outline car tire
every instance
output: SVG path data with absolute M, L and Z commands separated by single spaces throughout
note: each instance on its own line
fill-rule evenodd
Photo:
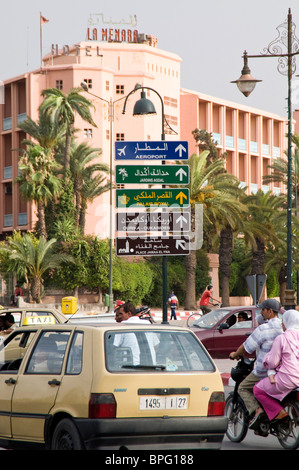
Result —
M 84 448 L 80 435 L 76 426 L 72 420 L 68 418 L 65 418 L 60 421 L 55 428 L 54 431 L 51 444 L 51 450 L 83 450 Z

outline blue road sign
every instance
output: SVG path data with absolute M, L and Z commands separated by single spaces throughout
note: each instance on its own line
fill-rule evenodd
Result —
M 115 141 L 115 160 L 188 160 L 188 141 L 143 141 L 139 142 L 131 141 Z

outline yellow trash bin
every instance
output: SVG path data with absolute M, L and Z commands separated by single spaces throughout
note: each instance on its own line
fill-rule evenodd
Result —
M 75 297 L 64 297 L 62 300 L 62 313 L 65 314 L 75 314 L 77 311 L 77 298 Z

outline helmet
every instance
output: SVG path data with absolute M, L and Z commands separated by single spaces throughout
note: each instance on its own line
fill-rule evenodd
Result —
M 249 374 L 252 370 L 254 365 L 254 361 L 246 358 L 239 361 L 236 366 L 231 369 L 231 378 L 236 382 L 240 382 L 244 380 Z

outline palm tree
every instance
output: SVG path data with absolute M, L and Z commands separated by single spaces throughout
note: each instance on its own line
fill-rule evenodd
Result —
M 110 190 L 110 182 L 107 182 L 106 177 L 99 173 L 98 172 L 95 176 L 92 171 L 88 172 L 87 170 L 84 177 L 84 181 L 82 186 L 81 199 L 81 203 L 79 219 L 79 226 L 83 234 L 85 229 L 85 219 L 88 203 L 92 203 L 93 200 L 105 192 Z
M 32 120 L 28 115 L 26 120 L 22 122 L 17 126 L 36 141 L 42 148 L 47 149 L 51 149 L 54 153 L 57 148 L 61 143 L 65 135 L 65 125 L 59 125 L 51 120 L 49 115 L 42 113 L 39 109 L 39 120 L 36 122 Z M 34 142 L 32 140 L 24 139 L 22 143 L 29 145 L 34 145 Z
M 24 198 L 30 201 L 34 201 L 37 205 L 38 209 L 39 227 L 39 232 L 41 237 L 47 238 L 47 233 L 45 219 L 45 207 L 47 203 L 60 194 L 62 187 L 60 179 L 55 175 L 55 171 L 58 169 L 59 165 L 53 157 L 50 149 L 46 150 L 38 145 L 31 145 L 27 151 L 23 151 L 23 156 L 20 157 L 19 166 L 20 175 L 15 179 L 15 183 L 19 183 L 19 189 Z
M 54 239 L 47 241 L 42 237 L 38 239 L 31 233 L 27 233 L 22 236 L 16 232 L 14 236 L 9 238 L 6 244 L 1 244 L 0 249 L 0 258 L 4 257 L 6 260 L 7 271 L 17 272 L 19 276 L 24 277 L 30 285 L 30 291 L 33 301 L 39 303 L 41 298 L 41 289 L 43 281 L 43 275 L 49 270 L 59 268 L 64 261 L 73 262 L 73 258 L 62 253 L 55 253 L 55 246 L 56 240 Z
M 236 189 L 231 190 L 233 183 L 236 179 L 225 172 L 224 167 L 225 161 L 219 159 L 212 162 L 206 166 L 209 151 L 203 151 L 199 156 L 195 155 L 191 156 L 188 162 L 190 166 L 190 182 L 189 187 L 192 212 L 192 230 L 194 233 L 194 214 L 195 204 L 203 204 L 204 209 L 203 214 L 203 223 L 206 233 L 217 230 L 220 235 L 219 224 L 220 219 L 227 220 L 228 216 L 228 211 L 232 212 L 233 208 L 235 216 L 241 210 L 242 205 L 239 201 L 235 201 L 230 191 L 234 192 Z M 195 279 L 196 265 L 196 253 L 193 249 L 185 258 L 186 276 L 186 292 L 185 309 L 193 309 L 196 307 Z
M 96 183 L 99 184 L 105 179 L 102 173 L 109 173 L 109 166 L 103 163 L 92 163 L 92 161 L 99 158 L 102 152 L 102 150 L 98 148 L 91 148 L 85 142 L 78 145 L 74 143 L 72 144 L 70 158 L 70 171 L 74 186 L 75 203 L 77 220 L 76 221 L 77 225 L 79 225 L 81 210 L 82 212 L 82 200 L 85 196 L 84 191 L 85 182 L 87 179 L 87 185 L 92 184 L 91 181 L 92 177 L 96 178 Z M 58 154 L 56 158 L 60 161 Z M 100 174 L 100 181 L 98 177 Z
M 252 253 L 251 274 L 265 274 L 266 247 L 268 242 L 274 243 L 278 242 L 273 223 L 275 216 L 282 208 L 285 202 L 285 198 L 281 196 L 277 196 L 270 192 L 265 193 L 260 189 L 254 194 L 244 195 L 242 202 L 248 207 L 248 213 L 247 222 L 250 227 L 250 233 L 254 236 L 255 242 L 252 246 Z
M 42 95 L 45 99 L 40 106 L 40 111 L 51 117 L 54 126 L 65 125 L 65 153 L 64 166 L 65 170 L 68 170 L 70 166 L 70 159 L 71 139 L 76 112 L 84 121 L 86 121 L 95 127 L 97 127 L 92 118 L 90 111 L 92 104 L 90 101 L 80 94 L 81 88 L 73 88 L 66 94 L 55 88 L 51 88 L 42 91 Z

